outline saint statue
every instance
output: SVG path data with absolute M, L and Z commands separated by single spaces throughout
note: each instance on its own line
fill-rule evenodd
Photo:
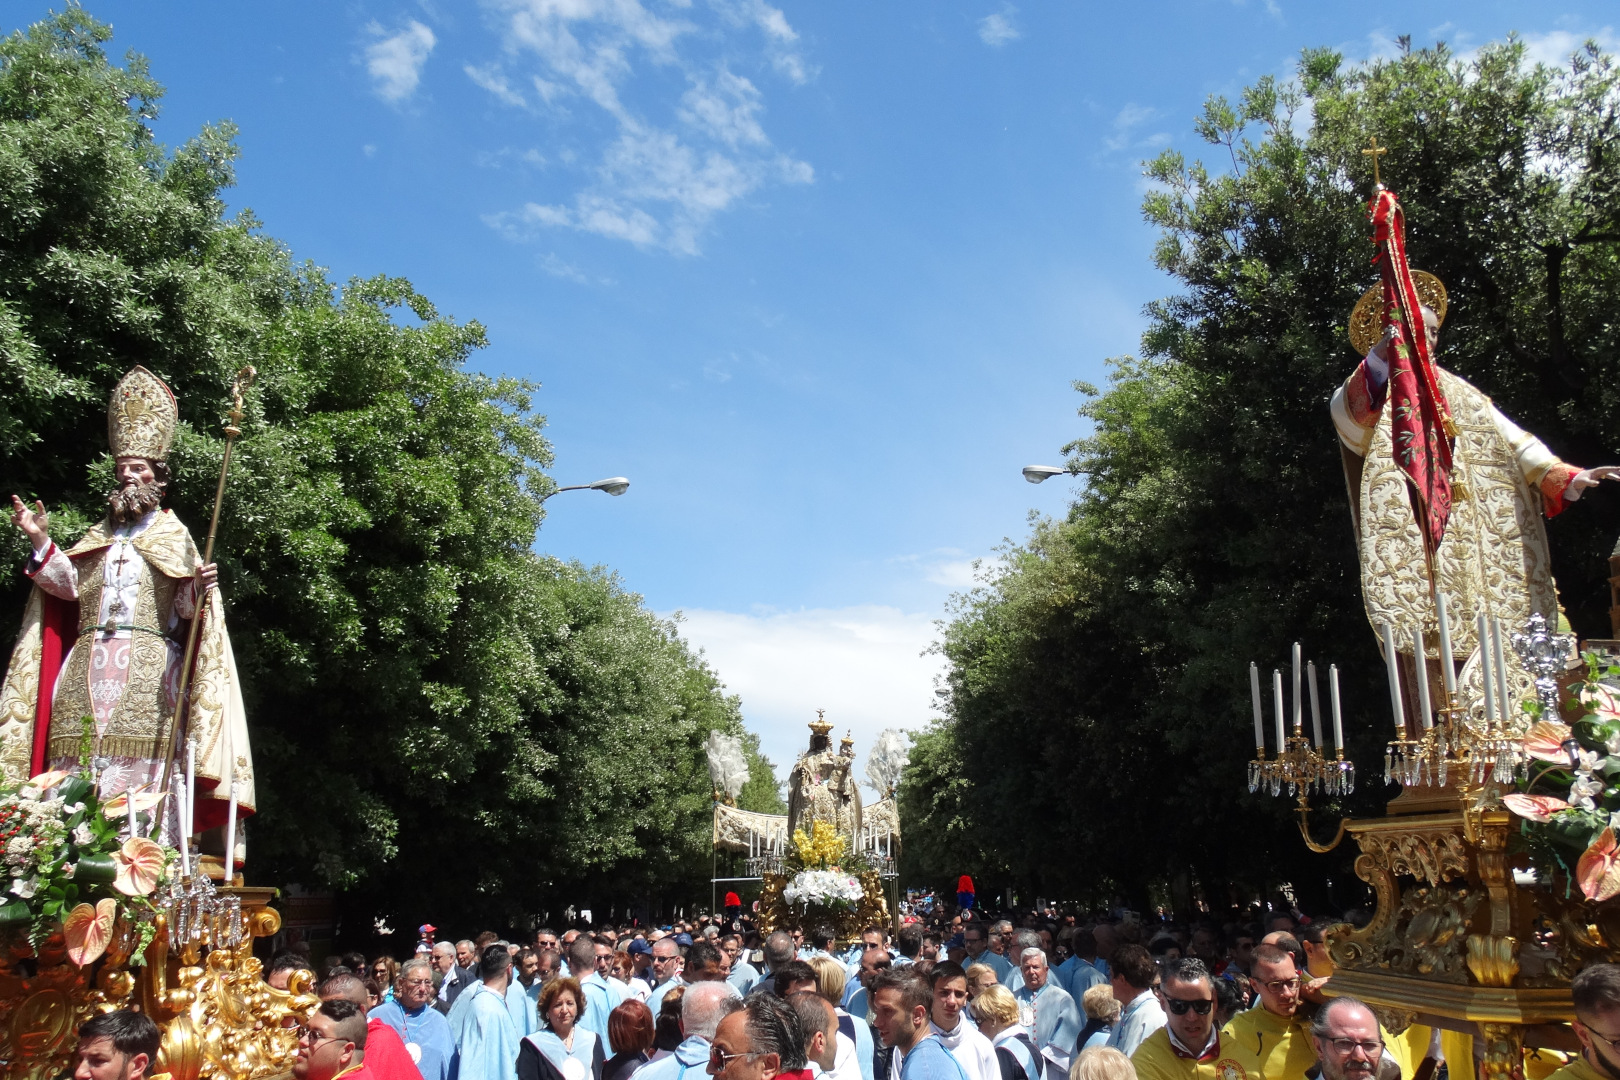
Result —
M 788 831 L 802 830 L 809 834 L 813 821 L 827 821 L 840 834 L 853 839 L 859 832 L 861 825 L 861 803 L 857 783 L 851 772 L 854 760 L 852 742 L 846 739 L 840 750 L 833 750 L 829 734 L 832 726 L 818 711 L 818 720 L 809 724 L 812 734 L 808 750 L 798 758 L 789 779 Z
M 1435 365 L 1438 384 L 1456 430 L 1450 473 L 1451 503 L 1443 537 L 1433 551 L 1434 585 L 1451 600 L 1450 634 L 1458 663 L 1477 649 L 1475 614 L 1501 619 L 1504 629 L 1521 629 L 1532 613 L 1540 613 L 1556 626 L 1558 608 L 1543 517 L 1558 515 L 1601 480 L 1620 477 L 1617 467 L 1582 469 L 1559 460 L 1541 441 L 1519 428 L 1471 383 Z M 1425 631 L 1431 681 L 1438 683 L 1435 605 L 1429 582 L 1424 534 L 1409 496 L 1409 481 L 1396 459 L 1389 395 L 1391 348 L 1398 336 L 1392 324 L 1377 341 L 1379 285 L 1371 288 L 1351 316 L 1351 342 L 1364 357 L 1331 399 L 1331 413 L 1343 450 L 1359 550 L 1364 603 L 1373 627 L 1394 626 L 1404 656 L 1410 657 L 1413 627 Z M 1431 356 L 1436 351 L 1447 304 L 1444 286 L 1429 273 L 1412 272 Z M 1517 671 L 1517 660 L 1508 649 L 1507 663 Z
M 175 396 L 161 380 L 138 365 L 115 388 L 108 410 L 108 434 L 119 486 L 108 495 L 108 516 L 65 551 L 52 540 L 42 502 L 30 509 L 13 494 L 12 522 L 29 537 L 34 550 L 23 571 L 34 583 L 0 694 L 0 771 L 13 782 L 52 768 L 74 769 L 86 747 L 102 798 L 156 787 L 171 743 L 177 748 L 162 832 L 172 843 L 186 774 L 184 747 L 195 739 L 196 811 L 188 835 L 219 828 L 226 819 L 230 777 L 235 776 L 240 814 L 252 814 L 255 803 L 252 764 L 241 694 L 213 564 L 204 565 L 187 528 L 161 504 L 171 480 L 166 460 L 179 418 Z M 171 730 L 190 622 L 200 618 L 196 656 L 177 740 Z

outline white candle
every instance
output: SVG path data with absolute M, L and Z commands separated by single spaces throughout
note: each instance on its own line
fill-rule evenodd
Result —
M 1301 672 L 1302 652 L 1300 642 L 1294 642 L 1292 653 L 1292 693 L 1293 715 L 1293 733 L 1297 736 L 1302 733 L 1303 711 L 1301 693 Z
M 1401 691 L 1397 652 L 1393 626 L 1389 622 L 1382 626 L 1385 653 L 1394 721 L 1399 738 L 1405 736 L 1405 718 Z
M 1342 753 L 1344 749 L 1344 740 L 1342 730 L 1342 726 L 1339 681 L 1336 665 L 1330 665 L 1329 672 L 1330 697 L 1334 743 L 1334 749 L 1338 752 Z
M 1500 617 L 1492 618 L 1491 645 L 1495 669 L 1500 716 L 1504 728 L 1511 728 L 1516 720 L 1515 712 L 1509 697 L 1507 668 L 1503 648 Z
M 1250 668 L 1254 726 L 1255 732 L 1255 745 L 1262 753 L 1258 756 L 1263 756 L 1264 745 L 1262 700 L 1261 696 L 1260 681 L 1257 663 L 1251 662 Z
M 1284 709 L 1284 694 L 1282 673 L 1278 670 L 1274 670 L 1274 679 L 1273 683 L 1275 716 L 1275 724 L 1279 757 L 1286 745 Z
M 1317 674 L 1314 662 L 1307 664 L 1308 682 L 1313 729 L 1314 743 L 1319 751 L 1323 745 L 1323 731 L 1321 718 Z
M 196 744 L 195 738 L 187 738 L 187 762 L 185 801 L 180 828 L 184 871 L 188 876 L 193 872 L 189 856 L 189 839 L 195 828 L 195 772 Z
M 1413 642 L 1418 702 L 1422 727 L 1425 731 L 1433 726 L 1432 707 L 1427 673 L 1425 649 L 1421 627 L 1413 627 Z
M 1482 612 L 1476 615 L 1475 626 L 1479 652 L 1481 685 L 1484 691 L 1483 697 L 1487 731 L 1495 731 L 1498 717 L 1492 648 L 1485 616 Z
M 1454 663 L 1449 625 L 1447 596 L 1443 593 L 1437 591 L 1437 606 L 1439 641 L 1439 659 L 1445 692 L 1450 696 L 1454 696 L 1456 692 Z
M 226 749 L 229 756 L 227 778 L 229 795 L 224 857 L 224 877 L 223 882 L 227 887 L 234 883 L 234 868 L 235 846 L 238 811 L 238 791 L 233 733 L 227 724 Z

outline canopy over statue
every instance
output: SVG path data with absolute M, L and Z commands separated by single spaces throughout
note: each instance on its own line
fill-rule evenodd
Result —
M 0 768 L 8 781 L 19 781 L 49 768 L 73 768 L 86 750 L 103 797 L 159 785 L 168 748 L 196 740 L 196 813 L 186 833 L 216 829 L 226 821 L 232 756 L 241 813 L 252 814 L 255 801 L 251 756 L 240 687 L 213 566 L 204 564 L 186 526 L 161 505 L 170 481 L 166 460 L 178 422 L 178 407 L 171 389 L 144 367 L 135 367 L 117 384 L 108 407 L 108 436 L 120 483 L 108 498 L 109 515 L 65 551 L 50 539 L 43 503 L 30 510 L 13 495 L 13 522 L 29 536 L 34 551 L 23 571 L 34 583 L 0 694 Z M 180 690 L 184 644 L 194 619 L 202 620 L 178 738 L 169 730 Z M 179 798 L 169 800 L 164 829 L 172 839 L 175 816 Z M 175 761 L 175 776 L 186 774 Z

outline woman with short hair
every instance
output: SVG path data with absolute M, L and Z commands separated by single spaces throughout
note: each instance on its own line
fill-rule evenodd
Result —
M 608 1041 L 618 1051 L 604 1066 L 602 1080 L 626 1080 L 649 1060 L 655 1038 L 655 1021 L 650 1009 L 643 1002 L 630 997 L 615 1007 L 608 1017 Z
M 1082 1051 L 1088 1048 L 1106 1045 L 1114 1024 L 1118 1022 L 1121 1011 L 1120 1004 L 1113 994 L 1109 983 L 1101 983 L 1088 988 L 1082 995 L 1081 1006 L 1088 1020 L 1077 1040 L 1077 1046 Z
M 982 990 L 972 1001 L 973 1015 L 981 1033 L 990 1039 L 995 1049 L 1003 1080 L 1041 1080 L 1043 1060 L 1027 1030 L 1019 1024 L 1019 1005 L 1012 993 L 999 983 Z
M 580 983 L 573 977 L 562 977 L 547 982 L 540 993 L 538 1016 L 545 1027 L 525 1037 L 521 1044 L 517 1065 L 518 1080 L 603 1080 L 605 1060 L 602 1043 L 594 1033 L 576 1025 L 583 999 Z

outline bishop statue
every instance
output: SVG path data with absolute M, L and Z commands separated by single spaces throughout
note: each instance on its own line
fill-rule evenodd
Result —
M 186 774 L 183 748 L 195 740 L 195 819 L 185 824 L 189 835 L 219 828 L 226 818 L 231 777 L 236 783 L 240 814 L 252 814 L 255 801 L 252 765 L 241 692 L 213 564 L 204 565 L 187 528 L 162 504 L 171 482 L 167 459 L 178 421 L 177 401 L 167 384 L 137 365 L 115 387 L 108 409 L 108 436 L 118 484 L 108 495 L 106 517 L 65 550 L 51 538 L 45 506 L 12 496 L 12 523 L 29 537 L 33 551 L 23 571 L 34 583 L 0 694 L 0 771 L 13 782 L 52 768 L 74 769 L 86 749 L 102 798 L 156 788 L 170 744 L 178 748 L 171 770 L 171 793 L 181 792 Z M 182 660 L 192 621 L 200 619 L 196 656 L 176 739 L 172 735 Z M 181 798 L 166 799 L 163 833 L 172 843 Z

